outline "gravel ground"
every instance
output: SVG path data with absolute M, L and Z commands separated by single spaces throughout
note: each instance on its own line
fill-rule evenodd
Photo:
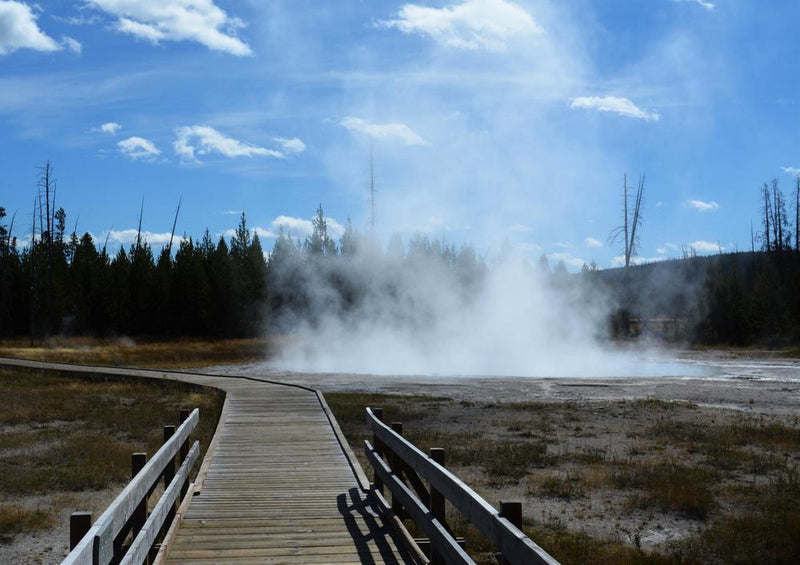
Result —
M 687 401 L 702 406 L 728 408 L 747 412 L 782 415 L 797 413 L 800 400 L 800 360 L 775 359 L 767 352 L 749 350 L 743 353 L 697 352 L 681 352 L 664 365 L 665 375 L 655 377 L 559 378 L 381 375 L 329 373 L 307 374 L 276 370 L 267 363 L 222 366 L 208 368 L 203 371 L 218 374 L 257 376 L 317 388 L 325 392 L 371 392 L 393 394 L 422 394 L 448 396 L 456 400 L 487 402 L 546 401 L 599 401 L 652 398 L 670 401 Z M 652 372 L 652 364 L 648 364 L 648 372 Z

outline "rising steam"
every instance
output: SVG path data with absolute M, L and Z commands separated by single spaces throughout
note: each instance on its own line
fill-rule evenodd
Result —
M 281 277 L 272 284 L 291 284 L 295 293 L 301 286 L 305 311 L 294 309 L 283 317 L 283 328 L 293 336 L 276 361 L 277 368 L 291 371 L 404 375 L 587 376 L 641 375 L 648 372 L 638 360 L 612 351 L 603 341 L 608 311 L 612 306 L 605 297 L 585 291 L 578 276 L 548 273 L 519 259 L 507 258 L 485 269 L 472 262 L 446 264 L 437 257 L 388 257 L 372 252 L 363 252 L 350 257 L 296 263 L 292 269 L 282 269 Z

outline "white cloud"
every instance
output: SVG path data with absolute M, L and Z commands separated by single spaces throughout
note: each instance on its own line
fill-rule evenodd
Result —
M 0 0 L 0 55 L 5 55 L 13 52 L 18 49 L 26 48 L 40 51 L 49 52 L 62 50 L 62 46 L 42 31 L 41 31 L 36 22 L 37 16 L 27 4 L 11 0 Z
M 105 231 L 100 238 L 93 238 L 97 241 L 104 241 L 107 237 L 109 242 L 124 245 L 132 244 L 136 242 L 138 229 L 126 229 L 124 230 L 113 230 Z M 172 234 L 170 232 L 156 233 L 142 230 L 141 235 L 142 240 L 152 245 L 167 245 Z M 173 238 L 173 245 L 178 245 L 184 238 L 176 234 Z
M 281 227 L 290 235 L 294 236 L 303 235 L 310 235 L 313 231 L 313 225 L 311 220 L 282 215 L 271 222 L 271 228 L 272 237 L 276 236 Z M 344 226 L 333 218 L 325 217 L 328 235 L 333 238 L 340 238 L 344 233 Z
M 715 4 L 706 0 L 673 0 L 673 2 L 682 3 L 691 3 L 696 4 L 704 8 L 709 11 L 714 11 L 716 7 Z
M 133 136 L 117 143 L 120 152 L 127 157 L 134 160 L 147 160 L 155 157 L 162 152 L 150 141 L 137 136 Z
M 595 238 L 591 237 L 587 237 L 584 241 L 586 247 L 591 248 L 599 248 L 603 247 L 603 243 Z
M 429 145 L 429 143 L 404 124 L 400 123 L 375 124 L 356 117 L 347 117 L 339 123 L 348 130 L 364 134 L 375 139 L 398 140 L 410 146 L 419 145 Z
M 210 126 L 199 125 L 180 127 L 175 130 L 177 138 L 173 143 L 174 152 L 184 161 L 197 162 L 197 155 L 204 155 L 215 152 L 229 158 L 261 156 L 268 156 L 276 158 L 285 158 L 284 154 L 278 151 L 244 143 L 235 139 L 226 136 Z
M 244 23 L 237 18 L 230 17 L 211 0 L 88 0 L 90 5 L 118 18 L 116 25 L 118 30 L 155 43 L 165 40 L 174 41 L 195 41 L 211 49 L 239 56 L 252 54 L 250 47 L 235 36 L 236 29 L 243 27 Z
M 800 176 L 800 168 L 790 167 L 781 167 L 784 172 L 793 176 Z
M 302 238 L 309 236 L 313 233 L 313 224 L 310 219 L 298 218 L 284 215 L 280 215 L 272 221 L 269 228 L 257 227 L 253 228 L 253 232 L 258 234 L 260 238 L 277 238 L 281 229 L 287 235 L 293 238 Z M 333 218 L 325 217 L 328 236 L 334 239 L 340 238 L 344 233 L 345 229 L 343 225 Z M 236 234 L 234 229 L 229 229 L 222 234 L 229 238 Z
M 533 228 L 529 226 L 521 224 L 516 224 L 509 227 L 507 231 L 514 233 L 529 233 L 533 232 Z
M 92 131 L 111 135 L 115 134 L 122 129 L 121 124 L 114 122 L 106 122 L 97 127 L 92 128 Z
M 713 211 L 719 209 L 719 204 L 714 201 L 705 201 L 699 200 L 692 199 L 684 201 L 684 206 L 687 207 L 692 208 L 700 212 L 704 212 Z
M 603 112 L 612 112 L 627 117 L 642 119 L 646 121 L 657 121 L 661 118 L 658 113 L 644 111 L 628 99 L 623 97 L 606 96 L 604 97 L 578 97 L 573 99 L 571 103 L 571 108 L 578 108 L 591 109 Z
M 691 249 L 698 253 L 713 253 L 725 251 L 726 247 L 718 243 L 709 242 L 707 241 L 699 240 L 694 242 L 689 245 L 690 249 Z
M 407 34 L 414 33 L 430 37 L 442 45 L 463 49 L 484 49 L 498 51 L 506 49 L 508 41 L 513 38 L 542 34 L 544 30 L 535 22 L 531 15 L 520 6 L 507 0 L 466 0 L 461 3 L 441 8 L 433 8 L 416 4 L 404 4 L 397 13 L 395 19 L 378 21 L 377 25 L 389 28 L 395 28 Z
M 96 15 L 87 16 L 83 15 L 79 16 L 68 16 L 68 17 L 53 15 L 52 18 L 57 21 L 70 25 L 79 26 L 88 25 L 92 25 L 96 24 L 100 21 L 100 17 Z
M 273 141 L 277 142 L 281 147 L 284 154 L 291 154 L 296 155 L 305 151 L 307 147 L 305 143 L 298 138 L 282 138 L 274 138 Z
M 61 42 L 64 47 L 77 54 L 81 54 L 82 50 L 82 44 L 78 41 L 68 36 L 62 36 L 62 42 Z

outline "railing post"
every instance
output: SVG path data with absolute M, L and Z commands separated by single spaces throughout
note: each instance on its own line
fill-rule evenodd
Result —
M 393 452 L 389 455 L 389 464 L 392 471 L 399 479 L 403 480 L 402 466 L 400 458 Z M 398 498 L 393 493 L 392 498 L 392 509 L 398 516 L 402 518 L 402 506 Z M 400 422 L 393 422 L 391 425 L 391 430 L 401 436 L 403 435 L 403 424 Z
M 180 451 L 179 465 L 181 465 L 188 455 L 189 451 L 190 439 L 188 436 L 186 440 L 182 445 Z M 180 424 L 182 424 L 189 418 L 191 411 L 188 409 L 181 409 L 179 416 Z M 188 479 L 181 487 L 180 496 L 181 502 L 188 492 Z
M 512 524 L 519 529 L 522 530 L 522 504 L 519 502 L 506 502 L 500 501 L 500 515 L 508 520 Z M 504 557 L 500 560 L 503 565 L 511 565 Z
M 147 517 L 148 497 L 145 496 L 134 511 L 131 520 L 131 529 L 134 539 L 146 521 Z M 138 453 L 133 453 L 131 457 L 131 480 L 133 480 L 136 476 L 145 466 L 147 459 L 147 454 L 140 452 Z
M 80 541 L 84 537 L 91 527 L 92 521 L 92 513 L 88 512 L 74 512 L 70 515 L 69 546 L 71 551 L 75 548 Z
M 446 516 L 445 497 L 430 484 L 430 510 L 433 515 L 443 526 L 447 527 Z M 430 455 L 433 461 L 444 467 L 446 463 L 446 456 L 444 448 L 430 448 Z M 442 565 L 445 563 L 440 553 L 434 547 L 431 543 L 431 560 L 433 565 Z
M 373 483 L 376 489 L 383 493 L 383 481 L 378 475 L 377 471 L 373 471 Z M 377 434 L 373 433 L 373 439 L 372 443 L 379 455 L 383 455 L 383 448 L 381 443 L 377 436 Z M 382 422 L 383 420 L 383 408 L 372 408 L 372 412 L 377 419 Z

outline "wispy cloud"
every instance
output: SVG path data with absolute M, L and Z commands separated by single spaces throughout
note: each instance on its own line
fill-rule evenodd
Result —
M 138 229 L 127 229 L 123 230 L 110 230 L 103 232 L 100 238 L 95 238 L 96 241 L 103 241 L 107 238 L 109 242 L 123 245 L 127 245 L 135 243 L 139 234 Z M 146 231 L 142 231 L 140 235 L 142 239 L 151 245 L 167 245 L 173 236 L 173 244 L 180 243 L 184 238 L 177 235 L 172 236 L 170 232 L 157 233 Z
M 41 30 L 36 21 L 38 16 L 27 4 L 11 0 L 12 1 L 0 1 L 0 55 L 7 55 L 19 49 L 29 49 L 46 52 L 59 51 L 64 47 Z
M 165 41 L 195 41 L 210 49 L 224 52 L 239 56 L 251 55 L 252 51 L 249 46 L 235 36 L 235 31 L 246 25 L 238 18 L 230 17 L 210 0 L 88 0 L 89 5 L 118 18 L 116 24 L 117 30 L 154 43 Z
M 690 249 L 691 249 L 698 253 L 713 253 L 725 251 L 726 247 L 718 243 L 710 242 L 702 240 L 697 241 L 693 242 L 689 245 Z
M 430 37 L 442 45 L 463 49 L 481 49 L 497 51 L 506 49 L 508 41 L 513 38 L 541 34 L 544 30 L 534 21 L 533 17 L 518 4 L 505 0 L 467 0 L 461 3 L 441 8 L 433 8 L 416 4 L 404 4 L 393 19 L 377 21 L 378 26 L 397 29 L 407 34 L 413 33 Z
M 120 131 L 122 128 L 121 124 L 114 122 L 106 122 L 97 127 L 93 127 L 91 131 L 100 133 L 113 135 Z
M 141 137 L 133 136 L 117 143 L 120 152 L 127 157 L 133 160 L 149 160 L 154 158 L 162 152 L 150 141 Z
M 78 41 L 68 36 L 62 36 L 62 46 L 73 52 L 73 53 L 80 54 L 82 53 L 82 44 Z
M 693 199 L 685 200 L 683 204 L 686 207 L 691 208 L 700 212 L 705 212 L 714 211 L 719 209 L 719 204 L 715 201 L 705 201 Z
M 281 149 L 284 154 L 291 154 L 296 155 L 304 152 L 307 147 L 305 143 L 298 138 L 281 138 L 280 137 L 272 139 L 281 146 Z
M 586 247 L 591 248 L 599 248 L 603 247 L 603 246 L 602 242 L 595 238 L 591 237 L 587 237 L 584 241 Z
M 793 176 L 800 176 L 800 168 L 790 167 L 781 167 L 782 171 Z
M 557 264 L 562 261 L 567 267 L 580 268 L 587 263 L 584 259 L 574 256 L 568 253 L 560 253 L 551 253 L 546 255 L 547 258 L 551 265 Z
M 716 8 L 716 4 L 706 0 L 672 0 L 673 2 L 680 3 L 690 3 L 698 5 L 709 11 L 714 11 Z
M 592 96 L 594 97 L 578 97 L 573 99 L 571 103 L 571 108 L 575 109 L 579 108 L 614 113 L 622 116 L 650 121 L 659 121 L 660 115 L 656 113 L 646 111 L 640 108 L 627 98 L 610 96 L 600 97 Z
M 197 155 L 206 155 L 210 153 L 217 153 L 229 158 L 263 156 L 278 158 L 284 158 L 285 154 L 279 151 L 245 143 L 225 135 L 210 126 L 200 125 L 180 127 L 175 130 L 177 138 L 173 143 L 174 152 L 184 161 L 198 162 Z
M 283 215 L 279 215 L 270 224 L 270 228 L 256 227 L 252 230 L 262 238 L 274 238 L 278 236 L 281 229 L 286 234 L 294 238 L 299 237 L 305 237 L 313 234 L 313 223 L 311 219 L 300 218 Z M 332 217 L 325 217 L 328 236 L 336 239 L 341 237 L 344 233 L 345 229 L 343 225 Z M 230 237 L 236 234 L 234 229 L 230 229 L 225 231 L 223 235 Z
M 393 140 L 401 141 L 406 145 L 412 146 L 419 145 L 430 145 L 427 141 L 421 137 L 405 124 L 401 123 L 393 123 L 377 124 L 368 122 L 360 118 L 354 117 L 347 117 L 339 123 L 348 130 L 363 134 L 376 139 Z

